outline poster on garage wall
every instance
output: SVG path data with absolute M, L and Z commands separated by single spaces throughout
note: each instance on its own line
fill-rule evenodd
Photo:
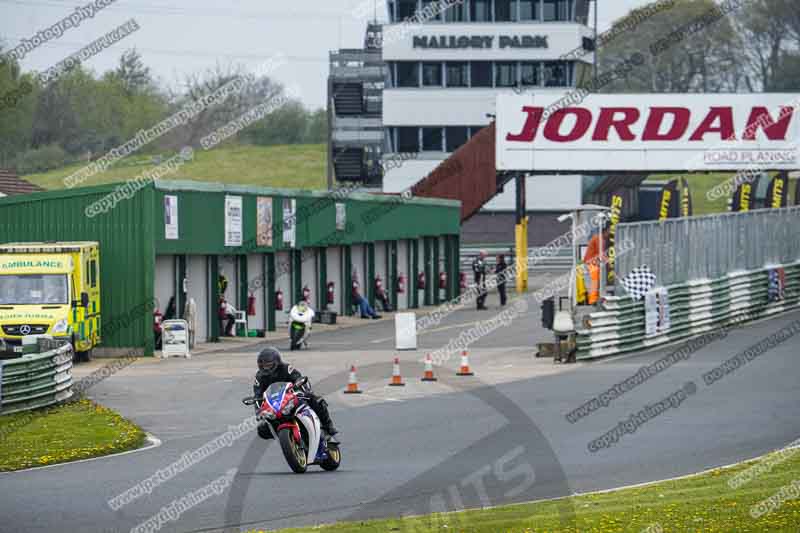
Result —
M 242 197 L 238 196 L 225 196 L 225 246 L 236 247 L 242 245 Z
M 179 238 L 178 223 L 178 197 L 173 195 L 164 195 L 164 210 L 165 232 L 165 239 L 171 240 L 175 240 Z
M 260 247 L 273 247 L 273 226 L 272 222 L 273 216 L 273 210 L 272 198 L 268 197 L 257 197 L 257 245 Z
M 284 244 L 292 248 L 295 248 L 296 236 L 296 199 L 283 199 L 283 240 Z
M 343 203 L 336 203 L 336 230 L 340 231 L 344 231 L 346 227 L 346 205 Z

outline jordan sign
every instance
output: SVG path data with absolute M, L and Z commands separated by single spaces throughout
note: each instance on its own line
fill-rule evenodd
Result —
M 644 94 L 596 95 L 575 90 L 566 94 L 500 94 L 497 99 L 496 162 L 497 170 L 538 171 L 729 171 L 744 169 L 780 170 L 797 168 L 800 158 L 797 145 L 800 138 L 800 94 Z

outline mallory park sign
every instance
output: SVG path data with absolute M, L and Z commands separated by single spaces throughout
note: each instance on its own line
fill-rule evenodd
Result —
M 548 49 L 548 37 L 540 35 L 527 35 L 515 36 L 501 35 L 449 36 L 442 35 L 438 36 L 413 36 L 413 48 L 432 49 L 492 49 L 496 46 L 499 49 Z

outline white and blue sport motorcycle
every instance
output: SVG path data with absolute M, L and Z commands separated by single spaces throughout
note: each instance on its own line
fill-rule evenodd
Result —
M 340 444 L 332 439 L 324 436 L 320 426 L 320 420 L 309 404 L 306 390 L 307 378 L 303 377 L 297 383 L 277 382 L 269 386 L 261 399 L 249 397 L 242 400 L 244 404 L 249 406 L 256 405 L 258 418 L 267 422 L 266 427 L 279 442 L 287 463 L 295 473 L 304 473 L 309 465 L 318 465 L 325 470 L 332 471 L 339 467 L 341 457 Z

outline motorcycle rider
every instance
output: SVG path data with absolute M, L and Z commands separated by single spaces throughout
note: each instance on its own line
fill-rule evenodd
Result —
M 304 337 L 305 341 L 303 341 L 307 348 L 308 345 L 307 340 L 310 334 L 315 313 L 305 300 L 301 300 L 291 308 L 290 313 L 289 329 L 290 339 L 292 334 L 292 325 L 295 321 L 303 324 L 305 328 Z M 290 347 L 294 349 L 294 344 Z
M 257 361 L 258 367 L 253 388 L 254 395 L 260 402 L 266 389 L 272 384 L 278 382 L 288 382 L 295 383 L 304 376 L 289 364 L 282 361 L 280 352 L 275 347 L 267 347 L 258 354 Z M 325 399 L 313 393 L 307 383 L 305 390 L 309 401 L 309 405 L 319 417 L 321 428 L 331 437 L 339 433 L 333 425 Z M 258 432 L 261 437 L 267 439 L 273 438 L 269 430 L 265 425 L 258 428 Z

